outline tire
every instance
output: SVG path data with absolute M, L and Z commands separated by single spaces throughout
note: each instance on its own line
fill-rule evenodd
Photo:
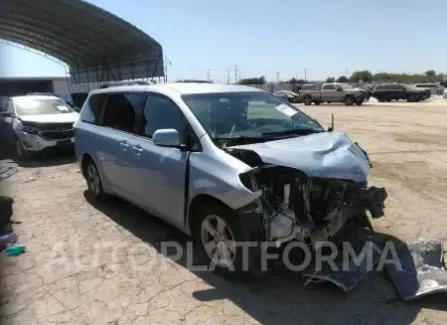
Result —
M 390 99 L 388 99 L 384 101 L 388 102 L 391 102 L 393 100 Z
M 304 104 L 307 106 L 311 105 L 312 104 L 312 100 L 311 96 L 305 96 L 303 99 Z
M 407 99 L 407 102 L 415 102 L 417 101 L 417 97 L 414 95 L 409 95 Z
M 354 103 L 358 106 L 361 106 L 363 104 L 363 100 L 359 100 Z
M 206 259 L 209 265 L 213 268 L 215 273 L 223 277 L 231 279 L 242 279 L 253 274 L 252 266 L 255 255 L 253 250 L 249 252 L 248 261 L 249 268 L 244 270 L 242 251 L 242 247 L 235 245 L 237 243 L 252 241 L 256 239 L 251 235 L 250 226 L 244 219 L 240 218 L 230 209 L 223 205 L 216 203 L 209 203 L 199 208 L 198 212 L 195 216 L 191 228 L 193 239 L 198 249 Z M 220 247 L 227 254 L 221 254 L 221 257 L 225 257 L 223 263 L 219 259 L 220 250 Z
M 354 97 L 350 96 L 346 96 L 344 101 L 345 103 L 345 105 L 350 106 L 352 106 L 354 103 L 355 102 Z
M 380 102 L 384 102 L 385 100 L 382 98 L 378 98 L 379 103 Z
M 89 159 L 85 165 L 85 169 L 84 174 L 90 194 L 97 200 L 99 201 L 103 201 L 107 196 L 103 189 L 101 178 L 97 168 L 93 160 Z

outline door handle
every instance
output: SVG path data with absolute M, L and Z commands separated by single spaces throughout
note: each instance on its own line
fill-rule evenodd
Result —
M 130 144 L 125 141 L 124 141 L 120 142 L 120 144 L 121 148 L 125 151 L 127 151 L 130 146 Z
M 140 155 L 143 151 L 144 149 L 139 145 L 135 145 L 137 146 L 133 146 L 132 149 L 134 150 L 135 154 Z

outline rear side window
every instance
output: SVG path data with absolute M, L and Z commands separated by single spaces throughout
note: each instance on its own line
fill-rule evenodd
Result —
M 329 85 L 324 85 L 323 90 L 333 90 L 335 89 L 335 85 L 331 84 L 327 84 Z
M 108 98 L 104 110 L 102 124 L 104 126 L 130 133 L 134 133 L 136 118 L 144 103 L 145 99 L 145 93 L 111 93 Z
M 89 97 L 85 102 L 81 110 L 80 119 L 85 122 L 94 124 L 98 124 L 105 101 L 107 97 L 107 94 L 97 94 Z

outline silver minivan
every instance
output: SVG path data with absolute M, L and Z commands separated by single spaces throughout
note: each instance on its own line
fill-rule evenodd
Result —
M 173 225 L 192 237 L 200 250 L 215 267 L 216 272 L 228 276 L 243 274 L 254 269 L 262 248 L 259 243 L 273 243 L 278 249 L 295 240 L 316 248 L 320 242 L 340 242 L 346 227 L 372 228 L 366 211 L 375 219 L 384 215 L 385 189 L 367 186 L 370 163 L 366 152 L 345 134 L 323 126 L 317 121 L 283 100 L 265 91 L 246 86 L 193 83 L 173 83 L 175 84 L 121 86 L 91 91 L 81 110 L 79 119 L 75 124 L 75 149 L 82 173 L 92 196 L 100 200 L 111 194 L 121 197 Z M 241 243 L 252 243 L 255 247 L 246 251 Z

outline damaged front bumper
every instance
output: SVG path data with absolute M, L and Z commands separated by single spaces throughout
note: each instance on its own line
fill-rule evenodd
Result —
M 371 187 L 359 194 L 359 195 L 350 206 L 344 206 L 332 212 L 334 216 L 330 219 L 331 221 L 325 226 L 317 228 L 310 232 L 309 236 L 314 247 L 318 246 L 318 242 L 326 241 L 329 239 L 334 237 L 343 227 L 348 221 L 358 218 L 361 223 L 366 211 L 373 218 L 381 218 L 384 214 L 384 203 L 387 197 L 387 191 L 383 188 Z
M 295 170 L 278 166 L 256 168 L 240 177 L 245 186 L 256 192 L 261 190 L 262 194 L 256 203 L 256 212 L 263 220 L 266 241 L 275 242 L 278 247 L 285 243 L 295 240 L 310 243 L 315 249 L 319 242 L 325 242 L 334 239 L 349 221 L 355 221 L 362 225 L 370 224 L 367 215 L 377 219 L 384 215 L 384 206 L 387 195 L 385 188 L 369 187 L 365 184 L 341 180 L 310 178 Z

